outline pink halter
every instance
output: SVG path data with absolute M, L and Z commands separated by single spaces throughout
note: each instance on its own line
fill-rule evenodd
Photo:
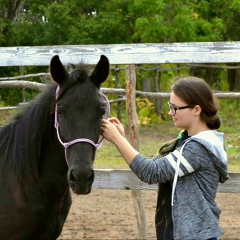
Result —
M 103 142 L 104 138 L 102 137 L 98 143 L 94 143 L 92 140 L 85 138 L 81 138 L 73 140 L 69 142 L 63 142 L 60 137 L 59 130 L 58 113 L 57 108 L 57 104 L 56 102 L 55 111 L 55 127 L 57 132 L 57 136 L 60 143 L 64 146 L 65 150 L 65 158 L 67 162 L 67 148 L 72 145 L 79 142 L 87 142 L 91 144 L 97 149 L 99 149 L 101 146 Z M 106 118 L 108 118 L 110 114 L 110 104 L 108 99 L 99 89 L 99 92 L 104 99 L 105 99 L 106 103 Z M 60 90 L 60 89 L 59 85 L 56 89 L 56 99 L 58 98 L 58 94 Z

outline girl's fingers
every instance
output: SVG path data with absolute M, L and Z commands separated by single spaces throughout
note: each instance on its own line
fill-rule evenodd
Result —
M 108 119 L 111 123 L 119 124 L 120 122 L 117 118 L 113 117 Z

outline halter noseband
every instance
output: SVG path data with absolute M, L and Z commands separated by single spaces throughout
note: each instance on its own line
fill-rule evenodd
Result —
M 60 137 L 59 130 L 58 113 L 57 107 L 57 103 L 56 102 L 55 109 L 55 122 L 54 126 L 55 126 L 57 132 L 57 136 L 60 143 L 64 146 L 65 150 L 65 158 L 67 162 L 67 148 L 72 145 L 79 142 L 86 142 L 91 144 L 92 145 L 97 149 L 99 149 L 101 146 L 103 142 L 104 138 L 102 137 L 98 143 L 94 143 L 92 140 L 85 138 L 81 138 L 73 140 L 69 142 L 63 142 Z M 99 90 L 100 95 L 105 99 L 106 103 L 106 118 L 108 118 L 110 114 L 110 104 L 108 98 L 103 94 L 101 90 Z M 57 100 L 60 89 L 59 84 L 56 89 L 56 100 Z

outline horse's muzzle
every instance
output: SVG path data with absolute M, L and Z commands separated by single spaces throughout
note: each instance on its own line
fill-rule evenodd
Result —
M 69 184 L 72 190 L 75 194 L 88 194 L 90 193 L 92 189 L 92 185 L 94 180 L 94 172 L 95 171 L 91 170 L 86 173 L 79 170 L 69 170 L 68 177 Z

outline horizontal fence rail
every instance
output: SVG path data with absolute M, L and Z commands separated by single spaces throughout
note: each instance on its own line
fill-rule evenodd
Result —
M 82 60 L 88 64 L 96 64 L 100 55 L 104 54 L 108 57 L 111 64 L 149 64 L 172 63 L 232 63 L 240 61 L 240 42 L 236 41 L 234 42 L 196 42 L 182 43 L 134 44 L 120 44 L 98 45 L 80 45 L 48 46 L 4 47 L 0 48 L 0 66 L 48 66 L 51 59 L 54 55 L 59 55 L 61 60 L 64 64 L 73 63 L 78 63 Z
M 130 170 L 124 170 L 102 169 L 95 169 L 95 179 L 93 184 L 93 188 L 98 189 L 108 189 L 131 190 L 157 190 L 159 185 L 155 184 L 149 184 L 145 183 L 138 179 L 138 177 Z M 218 191 L 218 192 L 225 193 L 240 193 L 240 173 L 229 173 L 229 180 L 223 184 L 219 184 Z
M 39 91 L 45 90 L 48 85 L 43 83 L 33 82 L 21 80 L 13 80 L 11 81 L 0 81 L 0 88 L 13 88 L 18 87 L 22 88 L 23 87 Z M 170 97 L 170 93 L 166 92 L 157 92 L 159 93 L 154 92 L 150 92 L 136 91 L 136 95 L 137 97 L 156 98 L 163 99 L 167 99 Z M 218 98 L 225 99 L 240 99 L 240 93 L 238 92 L 217 92 L 215 93 Z M 111 94 L 115 95 L 124 96 L 126 95 L 126 89 L 120 88 L 101 88 L 102 92 L 105 94 Z
M 37 91 L 41 91 L 45 89 L 47 86 L 47 84 L 45 84 L 34 82 L 22 81 L 18 80 L 20 81 L 0 81 L 0 88 L 4 88 L 21 87 L 29 88 Z M 140 91 L 136 91 L 136 97 L 146 98 L 165 99 L 169 99 L 170 95 L 170 93 L 162 93 L 164 92 L 156 93 L 144 92 Z M 126 94 L 126 90 L 121 88 L 115 89 L 117 88 L 101 88 L 101 91 L 105 94 L 111 94 L 121 96 L 125 96 Z M 220 93 L 219 92 L 214 94 L 220 99 L 240 99 L 240 93 L 230 92 L 228 92 Z M 14 110 L 18 109 L 18 106 L 10 106 L 8 107 L 0 107 L 0 111 L 10 110 Z M 121 99 L 116 99 L 108 101 L 111 103 L 115 102 L 126 101 L 126 98 L 119 98 Z

